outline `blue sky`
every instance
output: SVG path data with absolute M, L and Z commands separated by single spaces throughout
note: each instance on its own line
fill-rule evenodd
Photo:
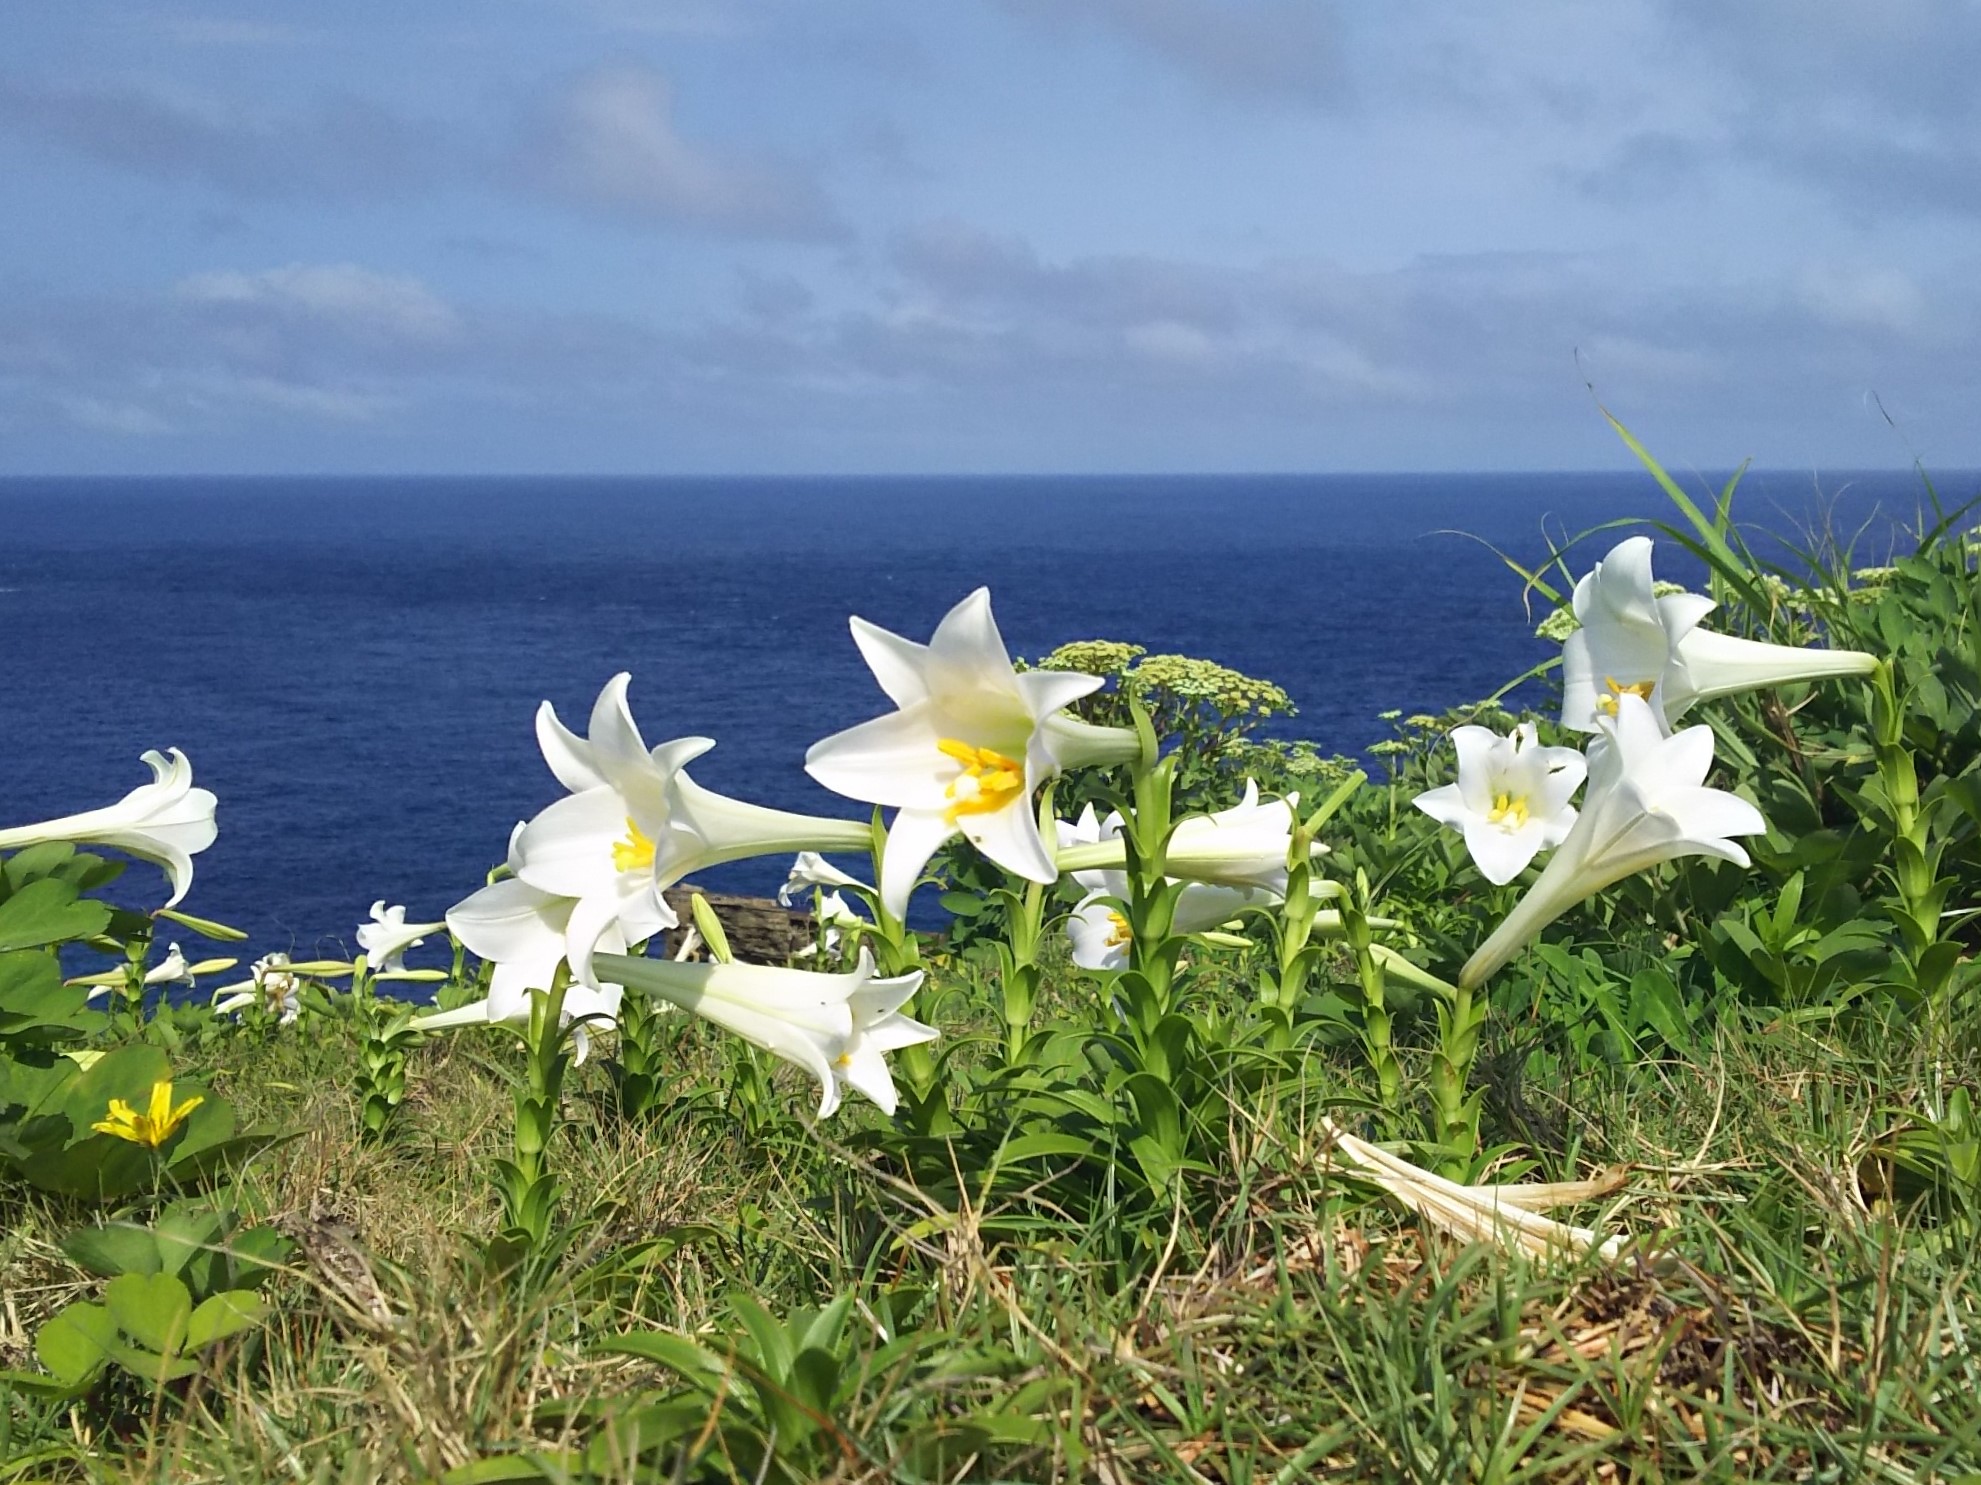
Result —
M 349 0 L 330 6 L 68 0 L 9 13 L 0 94 L 0 472 L 929 472 L 1537 469 L 1621 466 L 1588 387 L 1677 466 L 1981 466 L 1981 9 L 1970 0 L 1521 0 L 1507 4 L 1234 0 Z

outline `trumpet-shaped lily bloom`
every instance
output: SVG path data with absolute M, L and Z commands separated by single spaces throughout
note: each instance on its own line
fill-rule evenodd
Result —
M 803 894 L 816 891 L 816 919 L 825 928 L 824 947 L 829 954 L 839 946 L 842 930 L 868 927 L 867 919 L 845 901 L 841 888 L 871 893 L 871 888 L 856 878 L 834 867 L 814 850 L 798 854 L 783 885 L 777 890 L 776 899 L 781 906 L 803 905 Z M 795 957 L 810 957 L 818 952 L 818 945 L 812 944 L 797 950 Z
M 147 971 L 142 982 L 147 986 L 166 984 L 194 984 L 194 978 L 189 964 L 176 941 L 168 944 L 168 951 L 164 960 Z
M 1171 877 L 1263 893 L 1281 899 L 1285 895 L 1297 794 L 1261 803 L 1255 781 L 1248 779 L 1244 796 L 1237 805 L 1212 814 L 1186 817 L 1175 825 L 1165 854 Z M 1058 865 L 1084 886 L 1086 873 L 1096 869 L 1118 869 L 1125 863 L 1125 843 L 1119 838 L 1118 821 L 1112 817 L 1098 842 L 1062 846 Z M 1310 846 L 1310 858 L 1317 859 L 1330 849 L 1318 840 Z
M 824 786 L 852 798 L 897 809 L 883 853 L 880 888 L 886 910 L 899 919 L 929 857 L 947 839 L 960 833 L 994 862 L 1022 878 L 1050 884 L 1058 870 L 1037 825 L 1031 798 L 1036 787 L 1071 766 L 1131 761 L 1140 751 L 1134 734 L 1124 729 L 1098 727 L 1062 714 L 1062 709 L 1102 686 L 1102 678 L 1065 672 L 1016 672 L 992 615 L 988 590 L 979 588 L 954 607 L 940 622 L 928 644 L 913 642 L 856 617 L 850 621 L 855 642 L 896 711 L 825 738 L 807 751 L 806 770 Z
M 447 927 L 445 922 L 406 924 L 404 905 L 389 906 L 381 899 L 374 902 L 370 911 L 371 921 L 360 925 L 356 931 L 356 938 L 374 973 L 388 973 L 403 970 L 403 956 L 406 951 L 423 943 L 425 935 L 442 931 Z
M 300 986 L 296 975 L 289 971 L 290 955 L 276 951 L 256 961 L 251 968 L 251 980 L 222 987 L 214 992 L 213 1010 L 217 1013 L 238 1015 L 251 1007 L 257 1006 L 277 1018 L 279 1025 L 288 1026 L 298 1019 L 301 1007 Z
M 888 1052 L 934 1039 L 938 1031 L 901 1013 L 901 1007 L 921 984 L 921 971 L 888 978 L 875 977 L 872 955 L 863 949 L 852 972 L 830 974 L 739 963 L 692 963 L 600 955 L 600 970 L 628 988 L 669 1002 L 706 1019 L 811 1073 L 821 1084 L 820 1118 L 828 1117 L 839 1106 L 845 1088 L 855 1089 L 891 1115 L 898 1099 L 885 1059 Z
M 40 823 L 0 830 L 0 849 L 12 849 L 53 841 L 85 842 L 109 846 L 163 867 L 173 888 L 165 907 L 175 907 L 189 889 L 194 875 L 192 856 L 208 848 L 216 838 L 216 797 L 209 789 L 193 787 L 191 765 L 184 753 L 174 747 L 169 757 L 154 750 L 141 755 L 154 774 L 154 782 L 135 788 L 116 804 Z
M 1258 890 L 1283 898 L 1287 887 L 1288 865 L 1297 794 L 1261 802 L 1255 781 L 1248 779 L 1240 803 L 1213 814 L 1187 817 L 1177 823 L 1166 849 L 1166 864 L 1171 875 L 1184 879 L 1236 888 Z M 1327 854 L 1328 847 L 1317 841 L 1311 847 L 1312 858 Z
M 1700 700 L 1791 682 L 1870 673 L 1878 662 L 1870 653 L 1786 647 L 1722 634 L 1699 627 L 1715 605 L 1712 599 L 1693 593 L 1654 595 L 1651 539 L 1639 536 L 1620 542 L 1578 582 L 1571 602 L 1580 627 L 1565 640 L 1563 654 L 1563 725 L 1579 731 L 1595 731 L 1602 717 L 1616 717 L 1621 696 L 1633 694 L 1649 702 L 1667 729 Z
M 168 945 L 166 957 L 143 974 L 142 984 L 147 987 L 171 984 L 195 985 L 194 971 L 177 942 Z M 90 983 L 86 999 L 91 1000 L 108 995 L 111 989 L 126 983 L 120 971 L 110 971 L 77 983 Z M 236 961 L 226 960 L 215 963 L 230 965 Z
M 1130 893 L 1124 869 L 1101 868 L 1071 871 L 1071 879 L 1088 892 L 1074 908 L 1066 924 L 1074 964 L 1089 970 L 1119 970 L 1128 966 L 1133 940 L 1131 925 L 1120 908 Z M 1199 933 L 1219 927 L 1247 908 L 1274 905 L 1284 895 L 1260 886 L 1230 887 L 1191 882 L 1179 893 L 1173 910 L 1172 931 L 1179 934 Z M 1112 813 L 1105 822 L 1098 821 L 1090 804 L 1075 822 L 1055 821 L 1059 844 L 1062 850 L 1120 839 L 1121 819 Z M 1286 845 L 1281 842 L 1280 879 L 1284 886 Z
M 776 898 L 781 906 L 793 906 L 803 894 L 813 889 L 834 893 L 847 888 L 868 892 L 873 890 L 857 878 L 833 866 L 818 851 L 800 851 L 795 858 L 784 883 L 777 891 Z
M 660 892 L 695 871 L 724 862 L 799 849 L 866 849 L 870 839 L 867 825 L 766 809 L 705 789 L 685 774 L 686 765 L 715 745 L 708 738 L 682 738 L 647 749 L 626 700 L 629 674 L 621 673 L 608 682 L 594 705 L 585 739 L 564 728 L 548 702 L 538 712 L 537 733 L 547 764 L 573 794 L 548 807 L 526 825 L 517 843 L 516 877 L 552 897 L 570 899 L 566 954 L 576 979 L 587 981 L 589 956 L 611 928 L 619 937 L 613 953 L 677 923 Z
M 1580 815 L 1535 882 L 1460 972 L 1460 986 L 1476 987 L 1565 910 L 1622 878 L 1680 856 L 1705 855 L 1748 866 L 1749 855 L 1729 837 L 1763 833 L 1768 826 L 1757 808 L 1733 794 L 1703 786 L 1714 759 L 1712 729 L 1698 725 L 1667 737 L 1649 702 L 1631 692 L 1619 696 L 1617 716 L 1599 722 L 1602 735 L 1590 750 L 1589 789 Z
M 488 998 L 471 1006 L 421 1017 L 415 1024 L 427 1029 L 476 1021 L 505 1022 L 528 1017 L 530 990 L 549 990 L 558 967 L 570 957 L 571 925 L 579 905 L 575 898 L 559 896 L 532 885 L 517 874 L 482 887 L 447 912 L 446 927 L 463 946 L 493 966 Z M 608 953 L 623 953 L 627 944 L 616 922 L 608 920 L 588 944 L 585 971 L 573 968 L 566 996 L 566 1014 L 605 1014 L 606 1001 L 616 1016 L 617 989 L 590 979 L 589 952 L 593 945 Z M 509 863 L 512 873 L 521 862 L 520 847 L 528 827 L 520 823 L 510 837 Z
M 1458 727 L 1451 733 L 1458 760 L 1458 782 L 1420 793 L 1413 804 L 1441 823 L 1461 831 L 1473 861 L 1488 880 L 1499 886 L 1519 875 L 1540 851 L 1561 844 L 1577 816 L 1570 801 L 1586 775 L 1586 762 L 1578 750 L 1562 747 L 1540 747 L 1536 725 L 1522 722 L 1506 737 L 1476 724 Z

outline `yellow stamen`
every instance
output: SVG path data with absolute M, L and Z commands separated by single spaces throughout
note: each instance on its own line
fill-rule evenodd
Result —
M 1128 946 L 1132 941 L 1132 930 L 1125 916 L 1117 911 L 1109 911 L 1110 931 L 1104 945 L 1107 949 Z
M 1619 699 L 1624 695 L 1635 695 L 1648 703 L 1655 688 L 1655 681 L 1642 681 L 1628 684 L 1620 683 L 1613 677 L 1605 675 L 1604 683 L 1609 694 L 1597 697 L 1596 708 L 1606 716 L 1616 717 L 1619 709 Z
M 1526 796 L 1515 797 L 1502 792 L 1495 797 L 1494 805 L 1487 815 L 1487 822 L 1500 825 L 1509 832 L 1524 828 L 1530 818 Z
M 628 832 L 627 837 L 612 847 L 612 859 L 616 870 L 622 873 L 652 868 L 655 857 L 655 842 L 644 834 L 632 818 L 628 816 L 626 823 Z
M 1025 794 L 1024 769 L 1022 764 L 991 749 L 978 747 L 952 739 L 938 739 L 937 746 L 942 753 L 962 765 L 962 772 L 946 787 L 945 794 L 952 802 L 945 811 L 945 820 L 954 826 L 962 816 L 997 812 Z
M 154 1148 L 162 1146 L 193 1111 L 204 1102 L 203 1096 L 196 1095 L 174 1107 L 172 1103 L 172 1084 L 168 1079 L 154 1083 L 150 1093 L 148 1111 L 142 1115 L 124 1100 L 113 1098 L 109 1101 L 105 1119 L 95 1122 L 91 1129 Z

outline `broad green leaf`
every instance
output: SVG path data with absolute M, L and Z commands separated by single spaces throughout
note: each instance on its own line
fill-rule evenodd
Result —
M 687 1338 L 667 1331 L 642 1331 L 607 1337 L 591 1348 L 598 1353 L 630 1356 L 651 1361 L 668 1368 L 692 1383 L 705 1385 L 728 1370 L 723 1359 Z
M 160 1261 L 160 1271 L 181 1276 L 199 1254 L 211 1252 L 223 1238 L 225 1223 L 220 1214 L 206 1207 L 180 1201 L 160 1214 L 153 1224 L 154 1238 Z M 197 1280 L 190 1286 L 197 1290 Z
M 108 1348 L 109 1359 L 125 1370 L 154 1387 L 195 1374 L 200 1365 L 192 1360 L 151 1351 L 144 1347 L 132 1345 L 120 1339 Z
M 51 876 L 77 853 L 75 846 L 67 842 L 45 842 L 24 848 L 7 858 L 4 867 L 4 879 L 9 891 L 17 891 L 32 881 Z
M 87 1031 L 100 1019 L 88 1009 L 86 989 L 64 986 L 60 967 L 54 956 L 32 949 L 0 954 L 0 1041 L 47 1040 L 37 1033 L 66 1030 L 77 1034 Z
M 34 947 L 85 938 L 102 931 L 109 921 L 110 907 L 96 900 L 78 900 L 76 888 L 67 883 L 46 878 L 28 883 L 0 905 L 0 951 Z
M 143 1274 L 129 1273 L 112 1280 L 105 1288 L 104 1301 L 118 1328 L 144 1348 L 169 1357 L 183 1350 L 192 1303 L 185 1285 L 176 1277 L 163 1273 Z
M 34 1339 L 37 1357 L 47 1369 L 67 1385 L 82 1383 L 103 1366 L 117 1337 L 117 1326 L 105 1306 L 86 1302 L 76 1302 L 65 1307 L 39 1328 Z
M 735 1293 L 729 1296 L 729 1308 L 748 1332 L 755 1345 L 757 1359 L 766 1372 L 781 1380 L 788 1376 L 795 1352 L 791 1337 L 783 1325 L 762 1305 L 752 1297 L 741 1293 Z
M 269 1312 L 270 1304 L 259 1296 L 245 1290 L 229 1290 L 213 1295 L 193 1309 L 187 1321 L 182 1350 L 192 1352 L 259 1324 Z
M 1040 1158 L 1086 1158 L 1094 1153 L 1094 1141 L 1080 1136 L 1049 1131 L 1044 1131 L 1013 1138 L 1000 1147 L 996 1156 L 996 1165 L 1019 1163 Z
M 154 1084 L 172 1079 L 170 1064 L 162 1049 L 142 1043 L 132 1043 L 112 1049 L 90 1064 L 81 1074 L 61 1090 L 58 1104 L 47 1111 L 67 1114 L 79 1137 L 87 1133 L 91 1124 L 106 1117 L 111 1098 L 121 1099 L 142 1110 L 147 1104 Z
M 843 1295 L 820 1310 L 817 1314 L 796 1338 L 799 1351 L 814 1349 L 833 1351 L 838 1347 L 853 1301 L 851 1295 Z
M 839 1359 L 828 1350 L 817 1348 L 807 1348 L 799 1352 L 792 1364 L 790 1390 L 795 1400 L 804 1407 L 821 1414 L 829 1414 L 839 1386 L 841 1367 Z
M 451 1469 L 440 1477 L 441 1485 L 533 1485 L 537 1481 L 547 1485 L 558 1485 L 572 1478 L 572 1468 L 578 1462 L 576 1457 L 562 1451 L 547 1451 L 543 1454 L 531 1453 L 482 1459 Z
M 129 1273 L 154 1274 L 166 1267 L 161 1258 L 160 1246 L 151 1229 L 128 1223 L 114 1223 L 106 1226 L 79 1229 L 65 1236 L 60 1243 L 63 1252 L 82 1267 L 102 1277 L 110 1278 Z

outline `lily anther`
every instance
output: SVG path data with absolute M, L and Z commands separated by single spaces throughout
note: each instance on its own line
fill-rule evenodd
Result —
M 656 849 L 654 841 L 643 832 L 630 816 L 626 820 L 628 833 L 626 838 L 614 844 L 612 848 L 612 858 L 615 869 L 622 873 L 651 868 L 655 859 Z
M 1125 916 L 1119 912 L 1111 911 L 1109 914 L 1110 930 L 1104 945 L 1109 948 L 1116 948 L 1128 945 L 1132 942 L 1133 936 L 1131 927 Z
M 944 811 L 944 818 L 953 825 L 963 816 L 990 813 L 1002 809 L 1025 792 L 1024 769 L 1022 764 L 991 749 L 978 747 L 952 739 L 938 739 L 937 746 L 941 753 L 962 765 L 962 772 L 945 788 L 945 797 L 952 801 Z
M 1596 707 L 1606 716 L 1615 717 L 1618 712 L 1619 698 L 1625 695 L 1634 695 L 1649 703 L 1656 683 L 1649 680 L 1626 684 L 1618 682 L 1614 677 L 1605 675 L 1604 681 L 1608 694 L 1597 698 Z

